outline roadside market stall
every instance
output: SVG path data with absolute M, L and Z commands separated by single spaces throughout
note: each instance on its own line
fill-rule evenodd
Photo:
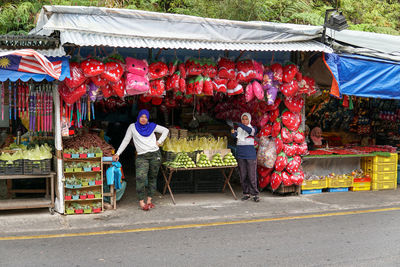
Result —
M 64 137 L 70 135 L 72 129 L 77 132 L 103 115 L 111 115 L 118 109 L 135 110 L 146 107 L 151 109 L 161 123 L 170 126 L 171 137 L 164 145 L 165 167 L 171 171 L 192 171 L 191 179 L 201 182 L 200 176 L 212 178 L 216 168 L 235 166 L 233 145 L 229 144 L 233 151 L 228 152 L 229 122 L 239 120 L 241 112 L 248 111 L 252 113 L 254 123 L 260 130 L 260 146 L 263 152 L 260 157 L 260 186 L 265 187 L 273 180 L 272 188 L 277 189 L 282 183 L 286 185 L 293 184 L 293 179 L 301 185 L 301 173 L 297 174 L 301 164 L 301 154 L 306 153 L 307 147 L 303 145 L 305 136 L 297 130 L 302 128 L 303 94 L 312 94 L 317 91 L 312 78 L 305 76 L 294 62 L 299 62 L 301 52 L 317 51 L 331 53 L 330 48 L 314 40 L 320 37 L 323 27 L 259 22 L 243 22 L 211 19 L 172 14 L 165 14 L 141 11 L 87 7 L 44 6 L 41 12 L 37 26 L 31 33 L 47 35 L 59 30 L 61 43 L 71 55 L 78 58 L 77 63 L 71 62 L 71 79 L 67 79 L 59 88 L 62 100 L 61 111 L 61 120 Z M 275 160 L 267 162 L 266 150 L 271 148 L 276 155 L 275 138 L 282 141 L 277 141 L 281 151 L 276 156 L 279 167 L 274 172 Z M 96 151 L 87 151 L 82 147 L 81 151 L 64 151 L 65 154 L 85 159 Z M 168 188 L 172 181 L 179 181 L 179 177 L 166 176 L 162 189 Z M 229 185 L 229 174 L 222 178 L 219 190 L 225 185 Z M 204 145 L 219 141 L 218 148 L 214 147 L 205 149 Z M 292 179 L 286 171 L 283 179 L 281 173 L 290 164 Z M 282 131 L 285 136 L 285 143 L 278 137 Z M 74 165 L 68 169 L 80 169 L 86 167 Z M 292 132 L 297 134 L 297 142 L 293 142 Z M 203 175 L 196 175 L 202 171 L 210 171 Z M 214 179 L 202 183 L 215 183 Z M 61 204 L 59 212 L 65 211 Z M 272 131 L 274 140 L 270 139 Z M 190 186 L 200 184 L 193 182 Z
M 311 128 L 317 126 L 322 128 L 323 136 L 326 141 L 321 148 L 311 151 L 309 156 L 305 157 L 305 168 L 309 172 L 306 176 L 310 182 L 302 188 L 312 193 L 321 191 L 326 188 L 333 188 L 332 190 L 346 191 L 349 187 L 352 191 L 368 190 L 397 189 L 398 159 L 399 121 L 398 117 L 399 107 L 399 96 L 396 82 L 399 78 L 400 72 L 397 55 L 393 48 L 400 43 L 399 37 L 369 33 L 354 33 L 361 36 L 360 46 L 365 48 L 356 48 L 344 45 L 344 43 L 355 45 L 349 31 L 344 31 L 338 38 L 342 43 L 333 45 L 340 51 L 348 53 L 322 55 L 314 62 L 315 66 L 310 67 L 311 72 L 319 70 L 325 65 L 325 73 L 316 78 L 320 84 L 325 84 L 326 91 L 319 97 L 307 100 L 307 123 Z M 333 178 L 338 178 L 336 183 L 329 183 Z M 361 178 L 360 183 L 353 183 Z
M 56 49 L 48 49 L 47 52 L 54 55 L 59 55 L 59 57 L 46 57 L 33 49 L 10 50 L 6 47 L 20 47 L 28 38 L 32 46 L 47 39 L 42 37 L 25 37 L 1 36 L 0 41 L 2 52 L 0 52 L 1 114 L 2 133 L 0 163 L 0 179 L 6 181 L 6 199 L 0 201 L 0 209 L 20 209 L 44 207 L 48 207 L 52 210 L 55 204 L 54 199 L 55 193 L 54 188 L 56 172 L 52 169 L 55 143 L 53 135 L 54 129 L 54 107 L 53 102 L 54 92 L 58 96 L 56 81 L 61 80 L 69 76 L 69 63 L 67 57 L 62 57 Z M 33 194 L 42 194 L 44 198 L 10 198 L 15 194 Z M 50 44 L 52 39 L 48 38 Z M 5 184 L 1 185 L 5 188 Z

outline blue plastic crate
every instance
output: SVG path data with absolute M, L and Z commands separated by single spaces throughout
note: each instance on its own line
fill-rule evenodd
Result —
M 322 189 L 315 189 L 311 190 L 302 190 L 302 194 L 315 194 L 322 193 Z
M 328 187 L 327 192 L 348 192 L 349 188 L 329 188 Z

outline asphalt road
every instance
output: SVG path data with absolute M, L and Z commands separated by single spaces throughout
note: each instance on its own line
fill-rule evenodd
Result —
M 286 266 L 395 266 L 400 266 L 400 210 L 326 217 L 245 223 L 226 225 L 195 227 L 183 229 L 173 229 L 88 236 L 47 238 L 48 239 L 8 240 L 0 241 L 0 266 L 144 266 Z

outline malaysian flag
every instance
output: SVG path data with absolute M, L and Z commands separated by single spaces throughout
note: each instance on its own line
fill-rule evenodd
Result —
M 23 50 L 18 50 L 0 53 L 0 70 L 3 69 L 24 72 L 39 74 L 46 74 L 56 79 L 60 78 L 62 66 L 62 61 L 58 61 L 50 62 L 46 57 L 32 49 L 21 49 Z

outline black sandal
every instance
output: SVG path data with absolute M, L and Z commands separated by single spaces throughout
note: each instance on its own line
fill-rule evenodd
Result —
M 240 199 L 243 201 L 248 200 L 250 197 L 250 195 L 245 195 Z
M 255 202 L 259 202 L 260 200 L 261 199 L 257 196 L 254 196 L 253 199 Z

